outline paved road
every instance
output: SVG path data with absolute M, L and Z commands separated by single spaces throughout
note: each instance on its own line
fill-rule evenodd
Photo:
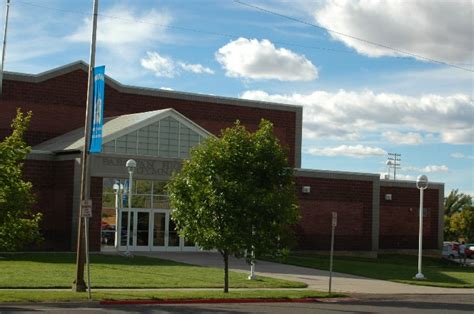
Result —
M 348 301 L 333 303 L 263 303 L 241 304 L 204 304 L 182 305 L 145 305 L 123 306 L 102 306 L 96 303 L 58 304 L 0 305 L 0 313 L 38 312 L 75 314 L 76 313 L 212 313 L 267 313 L 271 314 L 304 313 L 393 313 L 473 313 L 474 301 L 471 295 L 381 295 L 360 295 Z
M 339 273 L 333 273 L 333 291 L 338 292 L 372 294 L 472 294 L 474 299 L 474 289 L 460 289 L 419 286 L 397 283 L 345 274 Z M 296 281 L 301 281 L 306 283 L 310 289 L 319 290 L 324 291 L 328 289 L 328 276 L 329 272 L 325 271 L 295 266 L 263 261 L 258 261 L 256 267 L 256 274 L 266 276 Z M 218 253 L 200 252 L 156 252 L 140 254 L 186 263 L 211 267 L 223 267 L 223 262 L 221 257 Z M 235 271 L 248 272 L 250 267 L 241 259 L 230 258 L 229 263 L 229 268 Z

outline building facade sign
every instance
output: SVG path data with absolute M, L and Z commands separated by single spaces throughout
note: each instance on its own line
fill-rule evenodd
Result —
M 175 159 L 166 159 L 162 158 L 150 159 L 146 159 L 133 156 L 124 156 L 98 155 L 96 156 L 92 156 L 91 167 L 91 175 L 99 177 L 128 177 L 128 172 L 125 166 L 127 160 L 132 158 L 137 162 L 137 166 L 134 172 L 134 177 L 138 179 L 155 179 L 166 180 L 170 178 L 173 173 L 180 170 L 182 166 L 182 161 Z

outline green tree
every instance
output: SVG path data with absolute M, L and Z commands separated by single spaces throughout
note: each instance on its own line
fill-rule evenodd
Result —
M 262 255 L 275 255 L 284 253 L 292 239 L 291 225 L 297 222 L 299 215 L 296 200 L 292 170 L 288 165 L 287 154 L 281 147 L 278 140 L 273 134 L 273 126 L 269 121 L 261 120 L 260 129 L 253 133 L 249 132 L 237 121 L 234 127 L 223 130 L 220 138 L 210 137 L 202 144 L 192 150 L 190 159 L 184 162 L 182 170 L 174 174 L 168 185 L 168 190 L 173 211 L 172 216 L 181 235 L 195 242 L 204 249 L 215 249 L 222 255 L 224 263 L 224 292 L 228 292 L 228 256 L 245 257 L 248 262 Z M 244 253 L 254 251 L 254 255 Z
M 470 195 L 462 194 L 464 193 L 459 193 L 458 189 L 455 189 L 450 192 L 450 194 L 445 198 L 444 203 L 445 215 L 451 216 L 454 213 L 461 211 L 464 206 L 473 204 L 472 203 L 472 198 Z
M 4 139 L 0 144 L 0 251 L 12 251 L 34 242 L 41 238 L 39 230 L 39 222 L 41 218 L 41 214 L 32 214 L 30 209 L 34 201 L 34 197 L 31 191 L 32 186 L 30 182 L 24 181 L 22 177 L 22 162 L 26 157 L 31 148 L 26 143 L 24 139 L 24 134 L 28 128 L 32 113 L 25 115 L 18 109 L 17 114 L 11 125 L 12 129 L 12 134 Z
M 465 205 L 461 211 L 455 213 L 450 217 L 449 222 L 449 233 L 453 236 L 453 240 L 457 240 L 461 238 L 465 239 L 467 241 L 474 241 L 474 206 Z
M 468 237 L 467 234 L 473 234 L 474 230 L 469 231 L 462 226 L 469 226 L 470 213 L 472 206 L 472 196 L 461 193 L 456 189 L 451 191 L 449 195 L 444 199 L 444 210 L 445 214 L 444 237 L 447 240 L 457 240 L 461 237 L 467 237 L 472 238 L 472 235 Z

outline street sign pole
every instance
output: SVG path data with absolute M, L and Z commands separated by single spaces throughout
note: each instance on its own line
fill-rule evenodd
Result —
M 5 17 L 4 32 L 2 50 L 2 54 L 0 68 L 0 96 L 2 96 L 3 88 L 3 81 L 4 63 L 6 50 L 7 36 L 8 20 L 9 16 L 10 0 L 6 0 L 6 10 Z
M 90 200 L 86 200 L 88 201 L 83 201 L 81 205 L 82 211 L 82 218 L 84 219 L 85 243 L 85 254 L 87 274 L 87 285 L 88 297 L 90 301 L 92 299 L 91 294 L 91 283 L 90 270 L 89 247 L 89 220 L 92 216 L 92 201 Z
M 332 223 L 331 240 L 330 259 L 330 265 L 329 284 L 329 294 L 331 294 L 332 288 L 332 278 L 333 264 L 334 244 L 334 238 L 335 228 L 337 225 L 337 212 L 332 212 Z
M 91 110 L 92 106 L 93 90 L 92 92 L 93 83 L 93 70 L 95 62 L 96 33 L 97 25 L 97 18 L 98 4 L 99 0 L 93 0 L 93 12 L 90 60 L 88 76 L 87 94 L 85 116 L 84 141 L 84 145 L 81 158 L 81 182 L 80 197 L 81 201 L 86 201 L 90 199 L 89 172 L 89 157 L 90 135 L 92 116 Z M 86 285 L 84 281 L 85 239 L 85 220 L 83 217 L 83 208 L 82 203 L 81 204 L 78 217 L 77 241 L 76 268 L 76 274 L 73 286 L 73 291 L 82 292 L 86 290 Z

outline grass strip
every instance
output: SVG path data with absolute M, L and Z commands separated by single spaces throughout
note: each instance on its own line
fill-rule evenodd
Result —
M 462 267 L 449 261 L 440 258 L 428 257 L 423 257 L 423 264 L 422 271 L 428 280 L 417 280 L 413 278 L 417 271 L 417 256 L 394 254 L 379 254 L 378 258 L 369 258 L 338 256 L 334 256 L 334 271 L 344 273 L 366 277 L 416 285 L 455 288 L 474 288 L 474 268 Z M 284 263 L 299 266 L 324 270 L 329 270 L 329 256 L 308 253 L 306 254 L 291 254 L 287 259 L 278 261 Z
M 91 284 L 93 288 L 219 288 L 223 287 L 224 272 L 223 268 L 215 268 L 203 267 L 150 257 L 136 256 L 132 258 L 116 255 L 91 254 Z M 0 265 L 1 272 L 0 281 L 0 288 L 71 288 L 75 273 L 75 255 L 71 253 L 20 253 L 16 254 L 1 254 Z M 256 280 L 247 280 L 248 274 L 236 272 L 229 272 L 229 282 L 231 288 L 305 288 L 306 284 L 297 282 L 259 276 Z
M 248 299 L 252 298 L 263 299 L 275 299 L 316 298 L 339 297 L 345 296 L 341 294 L 333 294 L 329 295 L 323 292 L 308 290 L 247 290 L 243 291 L 231 290 L 228 294 L 221 291 L 133 291 L 129 292 L 125 291 L 104 291 L 92 292 L 93 301 L 108 300 L 149 300 L 212 299 Z M 76 302 L 87 301 L 87 293 L 83 292 L 61 291 L 20 291 L 0 291 L 0 302 Z

